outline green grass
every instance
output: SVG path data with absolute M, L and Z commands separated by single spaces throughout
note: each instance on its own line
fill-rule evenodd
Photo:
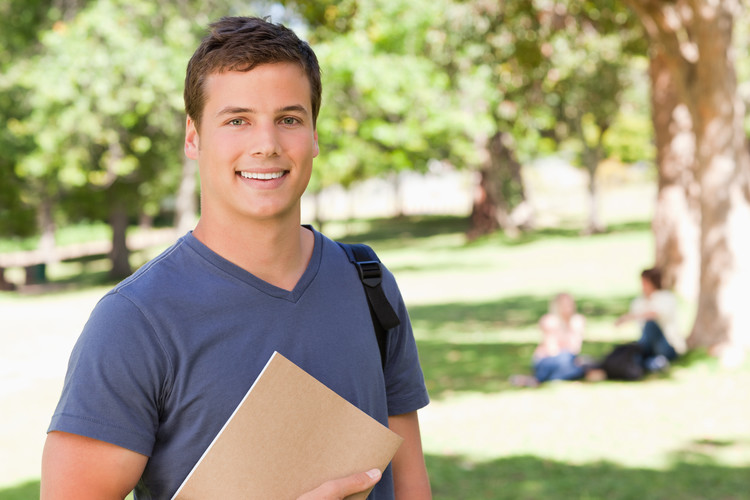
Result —
M 432 403 L 420 413 L 425 453 L 435 500 L 513 499 L 750 499 L 750 392 L 750 363 L 729 372 L 703 353 L 694 351 L 677 362 L 667 374 L 653 375 L 640 382 L 555 382 L 536 389 L 519 389 L 508 384 L 509 375 L 529 372 L 530 357 L 539 335 L 535 323 L 546 310 L 549 298 L 562 289 L 572 292 L 588 321 L 584 353 L 600 357 L 615 343 L 633 338 L 636 330 L 612 325 L 638 291 L 640 270 L 652 264 L 653 246 L 647 222 L 617 224 L 604 234 L 585 238 L 568 229 L 537 231 L 512 240 L 498 234 L 469 243 L 462 235 L 467 222 L 461 218 L 427 217 L 382 221 L 360 221 L 329 229 L 331 233 L 353 232 L 345 240 L 369 242 L 397 277 L 409 308 Z M 33 499 L 39 483 L 32 482 L 0 491 L 0 499 Z M 681 310 L 683 327 L 689 328 L 693 305 L 683 300 Z
M 653 375 L 638 383 L 552 383 L 537 389 L 518 389 L 507 382 L 511 374 L 529 372 L 530 357 L 538 340 L 537 319 L 546 311 L 549 298 L 561 289 L 573 293 L 588 322 L 583 352 L 598 358 L 616 343 L 632 339 L 637 333 L 634 328 L 615 328 L 613 319 L 626 310 L 639 288 L 639 270 L 652 265 L 653 243 L 647 222 L 631 222 L 614 226 L 605 234 L 582 238 L 577 230 L 553 229 L 534 232 L 515 239 L 496 234 L 468 244 L 462 236 L 461 220 L 417 219 L 413 230 L 402 220 L 392 232 L 378 222 L 350 239 L 369 241 L 398 278 L 410 311 L 432 404 L 421 412 L 424 446 L 435 499 L 729 499 L 750 498 L 750 398 L 744 388 L 750 384 L 750 365 L 729 373 L 702 352 L 693 352 L 678 361 L 667 375 Z M 693 304 L 681 301 L 681 323 L 687 332 L 692 318 Z

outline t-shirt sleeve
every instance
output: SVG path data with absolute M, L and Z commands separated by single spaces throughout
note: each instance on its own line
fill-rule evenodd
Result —
M 150 324 L 138 308 L 129 300 L 116 292 L 110 292 L 97 304 L 72 351 L 61 397 L 53 416 L 48 431 L 62 431 L 85 436 L 104 441 L 150 456 L 154 444 L 159 418 L 159 406 L 169 371 L 168 359 L 157 339 Z
M 388 413 L 392 416 L 411 412 L 426 406 L 429 402 L 429 397 L 427 391 L 409 316 L 405 304 L 394 279 L 390 272 L 386 272 L 384 282 L 387 297 L 393 306 L 401 321 L 400 325 L 390 330 L 388 334 L 388 352 L 385 373 Z

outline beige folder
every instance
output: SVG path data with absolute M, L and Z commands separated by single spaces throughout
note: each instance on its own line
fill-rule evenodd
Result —
M 384 471 L 403 439 L 339 396 L 276 351 L 244 398 L 173 497 L 179 500 L 250 500 L 255 499 L 294 500 L 300 495 L 317 487 L 325 481 L 376 468 Z M 347 498 L 365 500 L 368 491 Z

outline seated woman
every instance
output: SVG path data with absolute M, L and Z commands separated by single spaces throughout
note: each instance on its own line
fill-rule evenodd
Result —
M 535 379 L 540 383 L 552 380 L 576 380 L 585 377 L 585 369 L 579 357 L 583 341 L 585 326 L 585 318 L 580 314 L 576 312 L 576 305 L 572 296 L 567 293 L 560 293 L 554 297 L 550 304 L 549 311 L 539 321 L 539 325 L 542 332 L 542 340 L 535 350 L 532 359 Z
M 629 321 L 638 321 L 641 325 L 641 336 L 637 342 L 641 348 L 643 359 L 643 368 L 648 371 L 658 371 L 663 370 L 669 366 L 669 362 L 675 359 L 686 350 L 686 343 L 679 330 L 677 314 L 677 300 L 672 292 L 662 289 L 661 278 L 661 273 L 657 268 L 645 269 L 641 274 L 642 295 L 633 300 L 629 312 L 619 317 L 614 324 L 619 325 Z

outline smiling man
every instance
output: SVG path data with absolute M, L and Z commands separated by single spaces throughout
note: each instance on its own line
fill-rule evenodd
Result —
M 310 179 L 314 159 L 319 153 L 316 126 L 321 97 L 320 73 L 314 52 L 289 29 L 257 18 L 232 17 L 215 22 L 188 64 L 185 88 L 186 121 L 185 154 L 199 162 L 201 182 L 201 217 L 195 229 L 104 296 L 95 308 L 72 353 L 62 395 L 51 422 L 42 464 L 42 499 L 121 499 L 134 489 L 136 499 L 171 498 L 263 368 L 273 351 L 279 351 L 347 400 L 403 437 L 404 442 L 386 471 L 368 471 L 332 480 L 299 498 L 306 500 L 339 499 L 374 486 L 370 499 L 430 499 L 430 490 L 422 452 L 417 411 L 429 402 L 408 315 L 393 276 L 386 270 L 382 284 L 402 323 L 389 331 L 386 362 L 383 368 L 367 302 L 357 271 L 339 246 L 311 227 L 301 226 L 300 201 Z

